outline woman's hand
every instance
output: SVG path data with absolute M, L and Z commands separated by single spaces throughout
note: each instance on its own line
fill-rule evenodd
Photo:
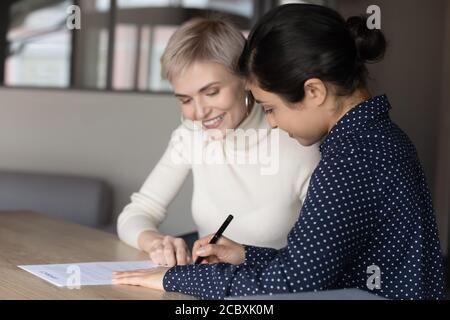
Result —
M 124 272 L 113 272 L 112 283 L 116 285 L 126 285 L 141 286 L 153 289 L 164 290 L 163 283 L 163 279 L 165 274 L 169 268 L 167 267 L 157 267 L 159 268 L 147 269 L 143 269 Z
M 145 231 L 140 235 L 139 242 L 141 248 L 148 253 L 153 263 L 170 267 L 177 265 L 184 265 L 192 263 L 190 252 L 185 242 L 182 238 L 176 238 L 166 235 L 166 236 L 149 231 Z
M 193 249 L 193 256 L 192 258 L 194 262 L 198 256 L 205 257 L 201 263 L 220 263 L 218 262 L 228 263 L 236 265 L 244 263 L 245 259 L 245 252 L 244 247 L 240 244 L 233 241 L 223 236 L 221 236 L 216 244 L 209 244 L 210 239 L 215 235 L 211 234 L 197 240 L 194 244 Z

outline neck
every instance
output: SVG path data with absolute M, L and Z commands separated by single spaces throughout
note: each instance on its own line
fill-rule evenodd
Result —
M 240 126 L 250 114 L 253 109 L 254 104 L 248 107 L 248 108 L 247 110 L 247 106 L 244 106 L 245 110 L 246 108 L 246 112 L 245 114 L 241 120 L 236 127 L 236 128 Z
M 361 88 L 352 93 L 351 95 L 340 98 L 337 99 L 337 103 L 336 109 L 337 111 L 330 122 L 328 133 L 333 128 L 340 119 L 352 109 L 364 101 L 370 99 L 371 95 L 367 88 Z

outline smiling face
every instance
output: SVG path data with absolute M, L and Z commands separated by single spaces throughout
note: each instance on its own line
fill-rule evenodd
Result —
M 245 104 L 245 98 L 246 94 L 243 80 L 230 72 L 223 66 L 217 63 L 211 62 L 194 62 L 179 75 L 175 77 L 171 82 L 174 92 L 180 103 L 183 116 L 189 120 L 201 122 L 204 130 L 216 129 L 224 136 L 227 129 L 235 129 L 243 120 L 246 117 L 247 111 Z
M 301 102 L 293 103 L 286 102 L 278 95 L 264 90 L 253 82 L 249 82 L 249 87 L 255 99 L 263 108 L 266 115 L 266 119 L 271 127 L 277 127 L 285 131 L 302 145 L 307 146 L 311 145 L 319 141 L 327 134 L 333 120 L 334 116 L 327 97 L 326 90 L 321 81 L 309 80 L 305 84 L 305 97 Z

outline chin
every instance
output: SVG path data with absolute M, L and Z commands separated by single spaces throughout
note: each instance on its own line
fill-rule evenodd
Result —
M 292 137 L 301 145 L 307 147 L 312 145 L 316 143 L 313 141 L 306 140 L 302 138 L 296 136 Z

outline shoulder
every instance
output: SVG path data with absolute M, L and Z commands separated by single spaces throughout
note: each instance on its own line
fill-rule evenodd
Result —
M 377 174 L 382 163 L 375 161 L 375 157 L 370 148 L 362 144 L 355 145 L 344 145 L 336 152 L 326 154 L 321 160 L 315 172 L 314 180 L 319 181 L 323 180 L 336 183 L 339 182 L 345 182 L 345 184 L 353 184 L 370 180 L 376 180 Z

